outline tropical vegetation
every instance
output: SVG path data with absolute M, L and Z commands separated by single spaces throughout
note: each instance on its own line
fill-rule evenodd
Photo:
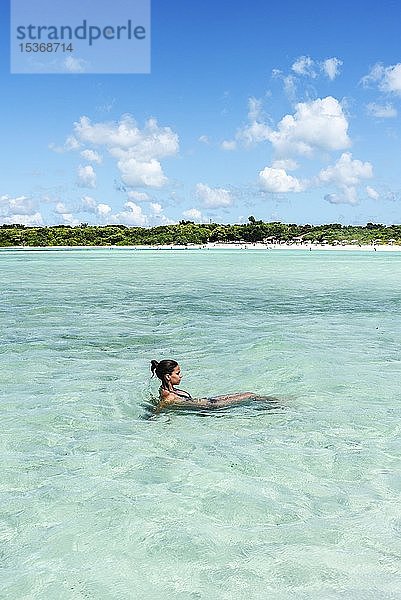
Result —
M 120 225 L 110 225 L 100 226 L 83 223 L 79 226 L 59 225 L 44 227 L 34 227 L 17 224 L 5 224 L 0 227 L 0 247 L 21 246 L 45 247 L 50 246 L 117 246 L 140 245 L 176 245 L 205 244 L 210 242 L 267 243 L 304 243 L 314 242 L 332 244 L 401 244 L 401 225 L 388 225 L 368 223 L 364 226 L 344 225 L 337 223 L 318 225 L 306 224 L 302 225 L 277 222 L 265 222 L 250 216 L 246 224 L 227 224 L 209 223 L 197 224 L 191 221 L 181 221 L 177 224 L 145 228 Z

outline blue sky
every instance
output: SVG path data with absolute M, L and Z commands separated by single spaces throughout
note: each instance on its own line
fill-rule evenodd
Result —
M 149 226 L 188 220 L 199 222 L 245 222 L 251 213 L 258 219 L 314 224 L 328 222 L 363 225 L 367 222 L 401 223 L 400 190 L 401 48 L 399 42 L 400 7 L 396 1 L 365 2 L 361 8 L 343 0 L 327 5 L 317 0 L 306 3 L 290 0 L 274 3 L 258 0 L 190 3 L 186 0 L 152 1 L 152 74 L 96 75 L 81 73 L 42 75 L 11 75 L 9 63 L 9 14 L 6 2 L 2 2 L 0 115 L 2 121 L 0 223 L 44 224 L 115 223 Z

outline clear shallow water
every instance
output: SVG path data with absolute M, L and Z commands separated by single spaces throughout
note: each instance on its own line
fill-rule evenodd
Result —
M 2 433 L 0 441 L 0 533 L 1 599 L 199 599 L 208 598 L 392 599 L 401 597 L 400 425 L 401 337 L 401 253 L 254 251 L 142 251 L 105 249 L 85 251 L 0 251 L 0 324 L 2 335 L 0 374 Z M 202 396 L 248 390 L 277 397 L 281 406 L 271 411 L 245 406 L 209 414 L 177 412 L 147 420 L 146 404 L 158 385 L 149 379 L 149 361 L 166 357 L 178 358 L 184 372 L 183 388 Z

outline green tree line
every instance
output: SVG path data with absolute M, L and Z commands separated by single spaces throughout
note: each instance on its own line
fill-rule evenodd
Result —
M 43 247 L 52 246 L 89 246 L 172 245 L 205 244 L 209 242 L 244 242 L 248 243 L 261 242 L 285 242 L 296 243 L 305 242 L 365 244 L 401 244 L 401 225 L 387 225 L 369 223 L 365 226 L 342 225 L 337 223 L 318 225 L 301 225 L 276 222 L 264 222 L 251 216 L 246 224 L 221 224 L 215 223 L 199 224 L 189 221 L 181 221 L 177 224 L 146 228 L 117 225 L 94 226 L 84 223 L 78 226 L 59 225 L 46 227 L 30 227 L 18 224 L 0 226 L 0 247 L 21 246 Z

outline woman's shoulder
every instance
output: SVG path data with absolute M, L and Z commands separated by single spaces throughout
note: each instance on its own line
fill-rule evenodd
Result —
M 163 404 L 171 404 L 175 402 L 176 401 L 176 397 L 174 393 L 161 387 L 159 391 L 160 393 L 160 399 Z

